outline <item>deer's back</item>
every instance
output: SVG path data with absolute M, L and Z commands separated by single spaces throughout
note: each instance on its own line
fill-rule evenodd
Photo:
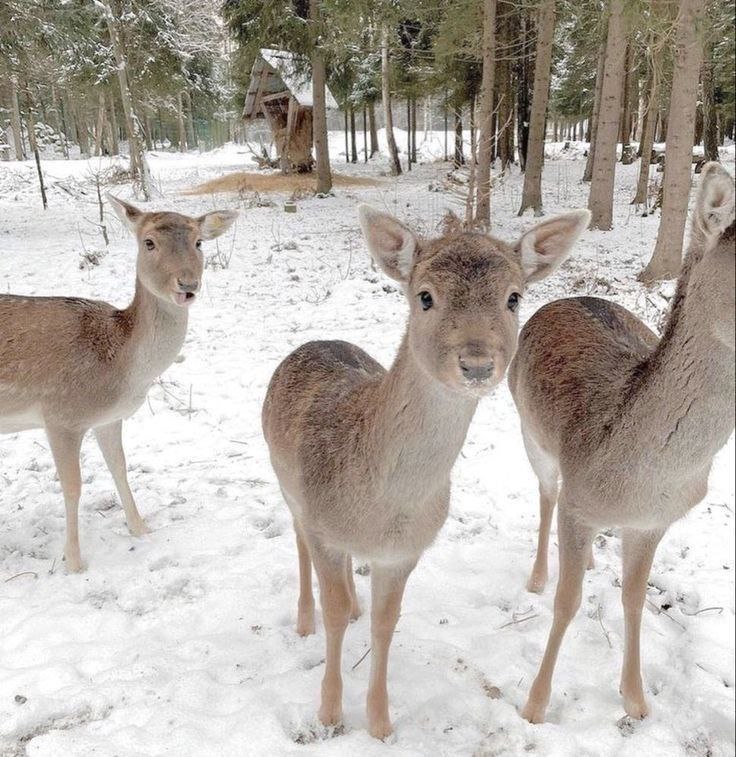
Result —
M 553 302 L 540 309 L 528 322 L 520 334 L 519 347 L 509 372 L 509 384 L 525 427 L 543 447 L 559 459 L 564 449 L 568 454 L 589 453 L 605 437 L 607 425 L 618 413 L 639 366 L 643 365 L 658 343 L 656 335 L 632 313 L 617 304 L 595 297 L 576 297 Z
M 121 380 L 116 364 L 132 326 L 124 311 L 117 310 L 107 303 L 76 298 L 0 295 L 0 432 L 43 425 L 43 419 L 53 414 L 72 425 L 80 420 L 80 414 L 89 411 L 94 415 L 96 408 L 115 399 L 114 393 Z
M 273 453 L 287 457 L 297 466 L 310 463 L 309 451 L 314 446 L 322 450 L 319 457 L 334 458 L 349 440 L 358 436 L 363 425 L 364 409 L 371 393 L 385 373 L 385 369 L 360 348 L 344 341 L 313 341 L 299 347 L 283 360 L 274 373 L 269 385 L 263 407 L 262 422 L 265 437 Z

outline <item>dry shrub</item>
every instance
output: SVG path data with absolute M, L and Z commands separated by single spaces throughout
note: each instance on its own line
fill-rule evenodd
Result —
M 194 195 L 230 192 L 241 193 L 253 192 L 258 193 L 285 193 L 299 197 L 307 196 L 314 193 L 316 189 L 316 174 L 295 174 L 235 172 L 204 183 L 184 192 L 187 195 Z M 380 182 L 374 179 L 365 177 L 354 177 L 333 173 L 333 185 L 339 187 L 379 186 Z

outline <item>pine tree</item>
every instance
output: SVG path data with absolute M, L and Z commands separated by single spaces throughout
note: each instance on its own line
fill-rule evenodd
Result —
M 476 175 L 475 179 L 477 186 L 475 222 L 478 226 L 489 228 L 490 222 L 492 123 L 496 61 L 496 0 L 483 0 L 483 33 L 481 99 L 480 116 L 480 133 Z
M 594 156 L 593 169 L 588 206 L 592 214 L 591 227 L 609 231 L 612 227 L 613 199 L 617 142 L 623 86 L 624 62 L 626 47 L 626 24 L 624 0 L 609 0 L 609 11 L 605 61 Z
M 531 112 L 528 150 L 521 204 L 518 215 L 522 215 L 527 208 L 532 208 L 536 217 L 543 214 L 541 183 L 544 156 L 545 130 L 552 61 L 552 48 L 555 25 L 555 0 L 541 0 L 537 28 L 537 40 L 533 96 Z
M 647 283 L 657 280 L 676 278 L 680 271 L 684 233 L 691 180 L 692 152 L 694 135 L 698 80 L 702 55 L 702 38 L 699 34 L 703 11 L 701 0 L 680 0 L 678 11 L 674 74 L 669 108 L 662 209 L 662 215 L 656 245 L 651 259 L 638 278 Z

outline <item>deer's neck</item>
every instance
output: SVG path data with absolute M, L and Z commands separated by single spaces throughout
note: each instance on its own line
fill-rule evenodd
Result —
M 125 359 L 128 365 L 128 372 L 130 383 L 149 383 L 161 374 L 174 360 L 180 351 L 185 338 L 188 320 L 188 310 L 163 301 L 154 295 L 137 278 L 134 299 L 128 308 L 121 313 L 129 331 L 124 351 Z
M 635 379 L 631 396 L 622 409 L 620 428 L 622 432 L 619 442 L 646 451 L 647 466 L 673 477 L 684 476 L 709 466 L 714 456 L 727 440 L 734 427 L 734 353 L 712 335 L 707 315 L 697 305 L 686 301 L 676 323 L 669 329 L 653 354 L 640 368 L 639 375 Z
M 462 447 L 478 401 L 450 390 L 426 374 L 412 355 L 405 335 L 395 361 L 378 388 L 376 413 L 372 419 L 372 440 L 377 472 L 383 479 L 388 492 L 397 497 L 422 498 L 439 489 L 447 486 L 451 469 Z

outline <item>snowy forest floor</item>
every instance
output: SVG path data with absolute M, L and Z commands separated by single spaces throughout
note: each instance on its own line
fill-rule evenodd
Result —
M 407 308 L 398 287 L 373 270 L 357 226 L 355 206 L 361 200 L 388 210 L 430 234 L 452 200 L 441 184 L 448 165 L 431 162 L 396 180 L 383 177 L 378 186 L 337 188 L 333 198 L 299 198 L 295 215 L 283 212 L 284 195 L 183 196 L 183 191 L 246 166 L 247 155 L 232 146 L 209 154 L 152 154 L 150 166 L 163 196 L 150 205 L 197 215 L 215 207 L 242 207 L 236 229 L 218 242 L 222 266 L 207 269 L 202 296 L 193 309 L 182 361 L 171 366 L 124 429 L 131 485 L 153 533 L 138 540 L 128 534 L 109 474 L 92 439 L 83 446 L 82 551 L 88 571 L 68 576 L 63 567 L 64 508 L 48 445 L 41 431 L 0 437 L 0 755 L 368 755 L 477 755 L 726 757 L 734 754 L 734 438 L 716 460 L 706 499 L 666 535 L 654 561 L 643 625 L 643 675 L 652 713 L 643 723 L 624 720 L 618 689 L 623 642 L 619 540 L 614 532 L 600 534 L 595 545 L 596 566 L 585 578 L 583 605 L 562 647 L 546 725 L 531 726 L 519 714 L 547 641 L 557 570 L 553 530 L 550 585 L 541 597 L 524 591 L 536 544 L 537 486 L 523 450 L 515 409 L 505 384 L 482 402 L 456 466 L 450 518 L 409 581 L 388 671 L 395 734 L 387 744 L 368 737 L 364 707 L 370 661 L 357 664 L 369 646 L 369 613 L 349 627 L 344 648 L 344 729 L 327 735 L 315 721 L 324 656 L 324 629 L 304 640 L 296 635 L 297 556 L 289 513 L 280 495 L 260 431 L 260 406 L 270 374 L 288 352 L 311 338 L 338 338 L 355 342 L 389 365 L 402 333 Z M 81 253 L 102 251 L 91 175 L 100 161 L 45 161 L 50 209 L 41 211 L 32 164 L 0 163 L 0 290 L 29 295 L 73 294 L 127 305 L 134 287 L 134 242 L 110 217 L 111 248 L 97 265 L 80 268 Z M 615 299 L 658 328 L 674 285 L 645 290 L 634 278 L 652 252 L 659 217 L 641 218 L 630 205 L 638 164 L 617 167 L 614 232 L 587 232 L 557 276 L 529 289 L 522 306 L 522 321 L 551 299 L 584 293 Z M 580 183 L 584 160 L 557 152 L 545 165 L 543 187 L 546 213 L 587 205 L 587 186 Z M 523 180 L 516 168 L 493 187 L 493 233 L 512 241 L 534 220 L 516 217 Z M 385 163 L 347 167 L 335 160 L 338 171 L 379 178 Z M 369 577 L 355 576 L 365 610 L 369 596 Z M 122 198 L 131 198 L 129 186 L 112 186 Z

